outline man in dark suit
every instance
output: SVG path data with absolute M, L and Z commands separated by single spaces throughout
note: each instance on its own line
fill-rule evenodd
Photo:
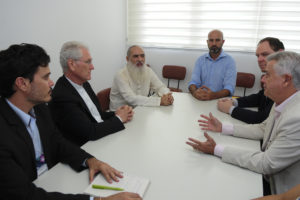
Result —
M 218 109 L 222 112 L 230 114 L 234 118 L 242 121 L 247 123 L 254 124 L 263 122 L 269 115 L 271 109 L 273 104 L 272 100 L 264 95 L 264 91 L 262 88 L 258 93 L 236 99 L 231 99 L 227 98 L 218 100 Z M 266 67 L 266 57 L 271 54 L 275 52 L 284 50 L 284 45 L 279 39 L 271 37 L 267 37 L 259 41 L 256 51 L 256 53 L 258 64 L 262 72 L 265 73 Z M 257 107 L 259 111 L 254 111 L 244 108 L 249 107 Z
M 53 90 L 52 100 L 49 104 L 53 118 L 57 126 L 63 133 L 66 138 L 71 141 L 80 146 L 90 140 L 96 140 L 110 134 L 124 129 L 125 128 L 123 124 L 131 120 L 133 116 L 133 109 L 129 106 L 122 106 L 115 112 L 104 112 L 102 111 L 96 95 L 87 81 L 91 79 L 91 72 L 94 68 L 88 48 L 79 42 L 72 41 L 70 42 L 66 42 L 62 47 L 60 54 L 60 61 L 64 75 L 58 79 Z
M 108 182 L 116 181 L 122 177 L 121 173 L 107 164 L 98 160 L 83 150 L 63 138 L 56 128 L 52 120 L 50 113 L 46 104 L 51 98 L 51 87 L 54 84 L 50 78 L 50 70 L 48 66 L 50 58 L 42 48 L 36 45 L 26 44 L 20 45 L 12 45 L 6 50 L 0 51 L 0 125 L 1 129 L 0 136 L 0 187 L 1 199 L 26 199 L 30 200 L 53 199 L 90 199 L 89 195 L 83 195 L 63 194 L 56 192 L 47 192 L 41 188 L 37 188 L 32 182 L 36 178 L 59 162 L 69 164 L 74 170 L 79 171 L 89 167 L 90 182 L 97 172 L 101 172 Z M 121 193 L 114 196 L 101 199 L 112 200 L 118 199 L 121 200 L 127 197 L 130 199 L 140 199 L 138 195 L 130 193 Z M 99 200 L 102 198 L 95 198 L 95 200 Z

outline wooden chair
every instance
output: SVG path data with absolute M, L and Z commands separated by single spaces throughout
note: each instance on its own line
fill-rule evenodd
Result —
M 97 97 L 99 102 L 101 106 L 102 111 L 106 111 L 109 110 L 110 98 L 110 94 L 111 88 L 108 88 L 104 89 L 97 93 Z
M 236 87 L 244 87 L 244 97 L 246 93 L 246 89 L 248 88 L 252 88 L 254 86 L 255 80 L 255 75 L 251 73 L 239 72 L 237 72 Z
M 167 85 L 170 90 L 176 92 L 182 92 L 181 88 L 180 90 L 179 88 L 179 84 L 180 80 L 184 80 L 186 75 L 186 67 L 182 66 L 168 65 L 164 65 L 162 71 L 162 73 L 163 77 L 168 79 L 168 85 Z M 177 88 L 171 87 L 169 87 L 169 83 L 170 79 L 174 79 L 178 81 Z

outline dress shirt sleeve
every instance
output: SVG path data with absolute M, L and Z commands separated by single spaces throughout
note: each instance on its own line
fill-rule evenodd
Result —
M 196 85 L 197 89 L 198 88 L 202 85 L 201 76 L 201 56 L 196 62 L 193 70 L 191 80 L 188 85 L 188 89 L 190 86 L 191 85 Z
M 222 124 L 222 132 L 221 133 L 225 135 L 233 135 L 234 129 L 233 125 L 231 124 Z
M 231 97 L 234 93 L 235 88 L 236 84 L 236 75 L 237 77 L 236 66 L 235 62 L 231 57 L 227 64 L 227 69 L 225 73 L 223 85 L 224 85 L 224 89 L 226 89 L 230 91 L 230 92 Z
M 214 155 L 220 157 L 222 157 L 223 151 L 224 151 L 224 147 L 222 145 L 218 144 L 215 146 L 214 153 Z

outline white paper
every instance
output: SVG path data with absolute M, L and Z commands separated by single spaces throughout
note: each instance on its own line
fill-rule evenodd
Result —
M 110 185 L 101 174 L 98 174 L 93 181 L 84 192 L 85 193 L 94 196 L 98 197 L 99 196 L 104 197 L 112 195 L 123 191 L 119 191 L 104 189 L 96 189 L 92 188 L 93 183 L 94 184 L 107 186 L 116 187 L 124 189 L 124 191 L 128 192 L 138 193 L 142 198 L 150 182 L 148 179 L 143 178 L 123 173 L 123 178 L 119 178 L 119 182 L 114 182 Z

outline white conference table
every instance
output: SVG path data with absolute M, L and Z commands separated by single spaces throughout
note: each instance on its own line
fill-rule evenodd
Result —
M 134 109 L 135 113 L 133 120 L 125 125 L 126 129 L 98 140 L 89 142 L 81 147 L 99 159 L 108 163 L 117 169 L 128 173 L 134 175 L 150 179 L 151 182 L 144 196 L 144 200 L 214 200 L 225 199 L 236 200 L 249 199 L 263 195 L 262 176 L 246 169 L 222 162 L 220 158 L 195 151 L 185 143 L 188 137 L 192 137 L 204 141 L 203 131 L 200 128 L 197 121 L 200 117 L 200 114 L 207 114 L 211 111 L 221 122 L 243 123 L 237 120 L 232 119 L 229 115 L 219 112 L 216 107 L 216 100 L 212 101 L 199 101 L 194 98 L 188 93 L 173 93 L 174 99 L 174 105 L 165 107 L 138 107 Z M 49 191 L 57 191 L 65 193 L 82 193 L 88 185 L 88 170 L 78 173 L 74 171 L 68 166 L 60 163 L 37 179 L 34 184 Z M 236 138 L 208 132 L 213 137 L 217 143 L 251 149 L 259 149 L 260 145 L 258 141 Z

